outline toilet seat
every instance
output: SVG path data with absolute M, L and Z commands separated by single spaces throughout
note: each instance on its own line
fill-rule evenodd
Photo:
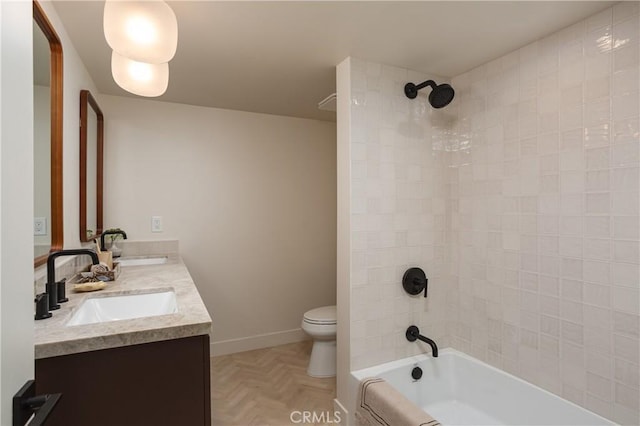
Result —
M 305 313 L 303 317 L 303 320 L 305 323 L 317 325 L 336 325 L 337 322 L 336 318 L 337 314 L 335 305 L 331 306 L 327 306 L 313 309 Z

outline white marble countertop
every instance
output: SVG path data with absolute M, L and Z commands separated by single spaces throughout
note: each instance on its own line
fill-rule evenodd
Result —
M 171 254 L 166 264 L 156 265 L 122 267 L 120 276 L 101 291 L 84 293 L 74 293 L 69 284 L 67 291 L 68 302 L 62 304 L 59 310 L 52 311 L 53 317 L 48 319 L 35 321 L 35 359 L 45 358 L 83 352 L 207 334 L 211 331 L 211 318 L 185 265 L 179 255 Z M 74 311 L 87 297 L 103 297 L 108 293 L 124 294 L 129 293 L 139 293 L 151 290 L 172 288 L 177 296 L 178 313 L 150 317 L 74 326 L 65 326 Z

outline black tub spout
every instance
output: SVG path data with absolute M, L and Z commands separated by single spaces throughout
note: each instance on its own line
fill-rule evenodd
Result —
M 430 345 L 432 350 L 433 357 L 438 357 L 438 348 L 435 342 L 431 339 L 425 336 L 421 335 L 417 326 L 413 325 L 406 330 L 406 338 L 411 342 L 418 340 L 420 340 Z

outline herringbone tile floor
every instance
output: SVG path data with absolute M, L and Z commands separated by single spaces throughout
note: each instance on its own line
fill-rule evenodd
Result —
M 312 345 L 311 341 L 290 344 L 211 358 L 211 377 L 212 423 L 215 426 L 275 426 L 301 424 L 299 414 L 295 413 L 292 421 L 290 416 L 292 412 L 316 412 L 319 417 L 323 412 L 325 420 L 332 411 L 336 385 L 335 378 L 320 379 L 307 376 L 306 371 Z

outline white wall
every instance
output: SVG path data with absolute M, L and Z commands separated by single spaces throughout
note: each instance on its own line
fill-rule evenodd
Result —
M 304 338 L 300 328 L 303 312 L 314 307 L 335 304 L 336 290 L 335 246 L 336 208 L 335 123 L 100 95 L 98 101 L 105 116 L 105 227 L 122 227 L 132 239 L 179 239 L 181 253 L 213 318 L 213 348 L 215 354 L 269 345 Z M 151 233 L 152 215 L 163 216 L 163 233 Z
M 33 378 L 33 291 L 30 278 L 33 271 L 33 93 L 32 58 L 32 6 L 30 2 L 0 2 L 0 227 L 0 424 L 11 425 L 12 397 L 27 380 Z
M 637 2 L 623 2 L 592 17 L 453 79 L 453 86 L 457 91 L 458 124 L 451 171 L 455 265 L 457 281 L 454 346 L 622 424 L 639 424 L 640 297 L 639 246 L 639 170 L 640 69 L 638 64 L 640 19 Z

